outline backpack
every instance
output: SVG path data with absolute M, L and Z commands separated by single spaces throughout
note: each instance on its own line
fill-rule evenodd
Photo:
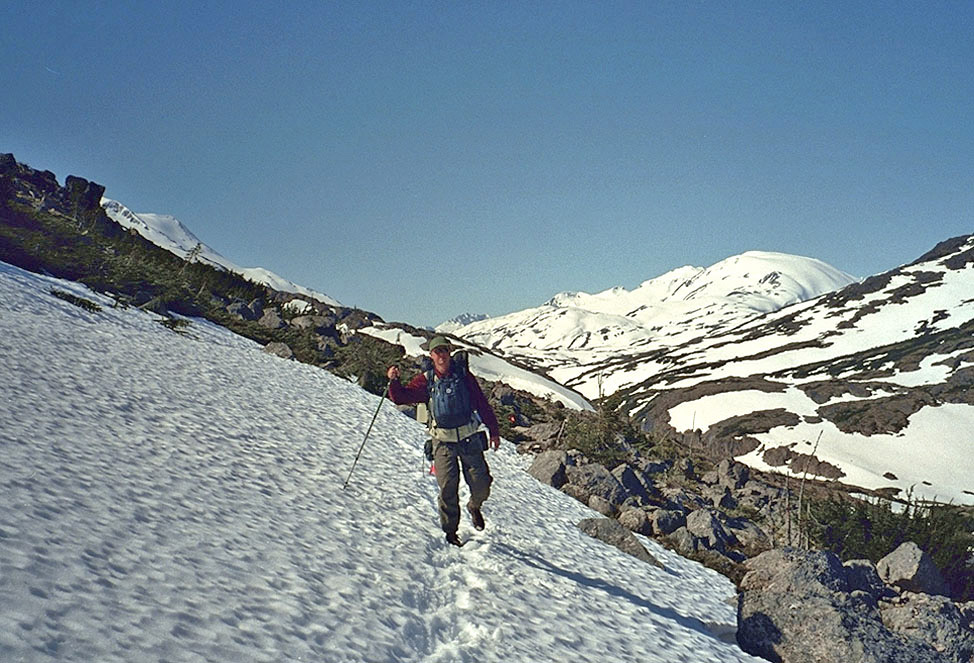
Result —
M 469 390 L 466 382 L 467 368 L 467 352 L 459 351 L 452 356 L 450 373 L 442 378 L 436 376 L 432 368 L 426 371 L 427 385 L 430 396 L 428 408 L 437 428 L 458 428 L 471 422 L 473 411 Z

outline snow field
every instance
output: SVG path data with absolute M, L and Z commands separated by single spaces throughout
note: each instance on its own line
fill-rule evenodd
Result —
M 535 482 L 509 444 L 488 456 L 496 482 L 485 510 L 488 528 L 479 534 L 462 524 L 461 535 L 472 539 L 462 550 L 445 545 L 435 519 L 435 484 L 421 466 L 423 428 L 384 404 L 346 491 L 341 487 L 379 400 L 324 371 L 264 354 L 257 345 L 196 319 L 185 334 L 173 333 L 144 312 L 109 308 L 112 302 L 79 286 L 0 265 L 0 408 L 0 651 L 2 661 L 425 661 L 756 661 L 733 645 L 733 586 L 725 578 L 643 540 L 667 567 L 659 570 L 585 536 L 574 523 L 594 514 L 561 493 Z M 52 285 L 98 302 L 104 310 L 91 314 L 48 294 Z

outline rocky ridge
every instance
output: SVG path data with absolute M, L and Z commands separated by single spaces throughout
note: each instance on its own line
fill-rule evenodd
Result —
M 650 537 L 731 577 L 739 585 L 737 641 L 745 651 L 770 660 L 786 663 L 824 663 L 836 660 L 970 662 L 974 653 L 974 602 L 954 603 L 948 597 L 944 578 L 926 553 L 908 541 L 875 564 L 868 560 L 851 560 L 843 564 L 834 553 L 790 547 L 802 537 L 792 535 L 792 511 L 801 497 L 797 489 L 727 458 L 711 470 L 699 474 L 687 457 L 674 462 L 654 460 L 629 447 L 626 459 L 612 468 L 590 460 L 578 451 L 552 448 L 554 431 L 549 424 L 526 430 L 541 439 L 522 442 L 521 451 L 536 453 L 527 471 L 541 482 L 574 497 L 601 515 L 580 521 L 579 529 L 648 563 L 661 566 L 633 534 Z

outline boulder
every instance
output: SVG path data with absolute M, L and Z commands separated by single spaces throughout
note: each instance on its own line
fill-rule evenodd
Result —
M 683 511 L 675 510 L 660 509 L 653 512 L 651 519 L 652 527 L 655 534 L 659 536 L 666 536 L 686 526 L 686 517 Z
M 93 210 L 100 209 L 100 202 L 104 195 L 105 187 L 76 176 L 68 175 L 65 180 L 65 189 L 70 200 L 77 205 L 82 210 Z
M 226 308 L 227 313 L 240 319 L 250 321 L 258 320 L 261 316 L 257 316 L 251 307 L 245 303 L 240 301 L 236 301 L 229 304 Z
M 300 315 L 290 319 L 290 326 L 299 329 L 313 329 L 316 327 L 315 316 L 311 315 Z
M 649 495 L 644 484 L 633 469 L 626 464 L 622 464 L 613 469 L 611 473 L 625 490 L 630 497 L 635 497 L 643 504 L 647 503 L 649 499 Z
M 691 512 L 686 519 L 686 528 L 693 535 L 702 540 L 707 548 L 725 554 L 729 548 L 737 543 L 736 539 L 725 529 L 714 511 L 707 509 L 701 509 Z
M 728 459 L 724 459 L 718 465 L 716 469 L 718 484 L 727 488 L 732 491 L 742 489 L 749 480 L 749 468 L 741 463 Z
M 590 495 L 597 495 L 605 499 L 612 504 L 621 505 L 628 496 L 624 488 L 608 469 L 598 463 L 589 463 L 579 466 L 570 466 L 566 468 L 567 482 L 578 486 Z
M 564 451 L 552 450 L 538 454 L 527 471 L 538 480 L 555 488 L 561 488 L 567 481 L 566 473 L 567 455 Z
M 772 548 L 771 538 L 754 522 L 746 518 L 739 517 L 737 518 L 728 518 L 722 523 L 726 531 L 736 539 L 737 545 L 746 557 L 752 557 Z
M 637 469 L 644 474 L 649 476 L 653 476 L 664 473 L 673 467 L 673 462 L 668 460 L 666 461 L 653 461 L 646 459 L 640 459 L 637 464 Z
M 974 660 L 974 604 L 966 604 L 967 609 L 952 602 L 946 597 L 926 594 L 906 593 L 889 603 L 880 603 L 880 611 L 883 623 L 892 631 L 928 643 L 937 651 L 942 653 L 946 659 L 955 663 L 969 663 Z
M 592 518 L 582 520 L 578 525 L 580 530 L 592 537 L 614 546 L 625 552 L 660 568 L 664 568 L 662 564 L 648 552 L 629 530 L 624 527 L 617 521 L 610 518 Z
M 653 525 L 648 514 L 645 510 L 638 508 L 625 509 L 618 515 L 618 522 L 631 531 L 648 537 L 653 535 Z
M 849 585 L 851 591 L 861 591 L 870 595 L 876 601 L 896 594 L 883 583 L 875 566 L 869 559 L 849 560 L 843 564 L 846 570 L 846 574 Z
M 518 446 L 528 451 L 535 450 L 541 452 L 554 448 L 557 444 L 561 425 L 555 422 L 547 422 L 521 428 L 518 428 L 518 432 L 528 438 L 528 441 Z
M 276 309 L 270 309 L 265 311 L 258 321 L 258 324 L 263 327 L 270 329 L 279 329 L 286 326 Z
M 744 651 L 771 661 L 794 663 L 832 663 L 836 661 L 856 661 L 862 663 L 888 663 L 892 661 L 934 663 L 946 660 L 929 645 L 891 632 L 883 623 L 875 602 L 867 592 L 851 590 L 847 570 L 833 553 L 825 551 L 806 551 L 784 548 L 765 552 L 745 562 L 747 572 L 741 581 L 738 602 L 738 643 Z
M 268 353 L 285 359 L 292 359 L 294 356 L 293 352 L 287 344 L 280 342 L 271 342 L 266 345 L 263 350 Z
M 700 539 L 689 532 L 686 526 L 682 526 L 670 533 L 666 538 L 676 551 L 683 556 L 691 557 L 705 547 Z
M 590 495 L 587 504 L 593 510 L 609 518 L 613 518 L 618 514 L 618 509 L 615 505 L 599 495 Z
M 882 580 L 887 583 L 906 591 L 940 595 L 948 595 L 948 590 L 942 575 L 933 562 L 929 555 L 923 551 L 914 542 L 906 542 L 878 562 L 877 569 Z
M 570 483 L 566 483 L 561 486 L 560 490 L 571 497 L 588 506 L 590 495 L 583 487 L 577 484 Z
M 711 488 L 704 490 L 704 497 L 714 506 L 723 510 L 729 511 L 738 507 L 738 502 L 732 494 L 730 489 L 725 486 L 718 485 Z
M 665 487 L 661 489 L 661 493 L 673 508 L 678 508 L 682 509 L 686 512 L 703 508 L 707 508 L 711 506 L 710 502 L 699 494 L 692 493 L 685 489 L 680 487 Z

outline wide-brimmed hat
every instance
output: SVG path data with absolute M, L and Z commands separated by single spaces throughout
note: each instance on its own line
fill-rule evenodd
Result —
M 442 336 L 435 336 L 431 338 L 427 344 L 427 350 L 432 351 L 440 347 L 452 348 L 452 344 L 450 342 L 446 337 Z

